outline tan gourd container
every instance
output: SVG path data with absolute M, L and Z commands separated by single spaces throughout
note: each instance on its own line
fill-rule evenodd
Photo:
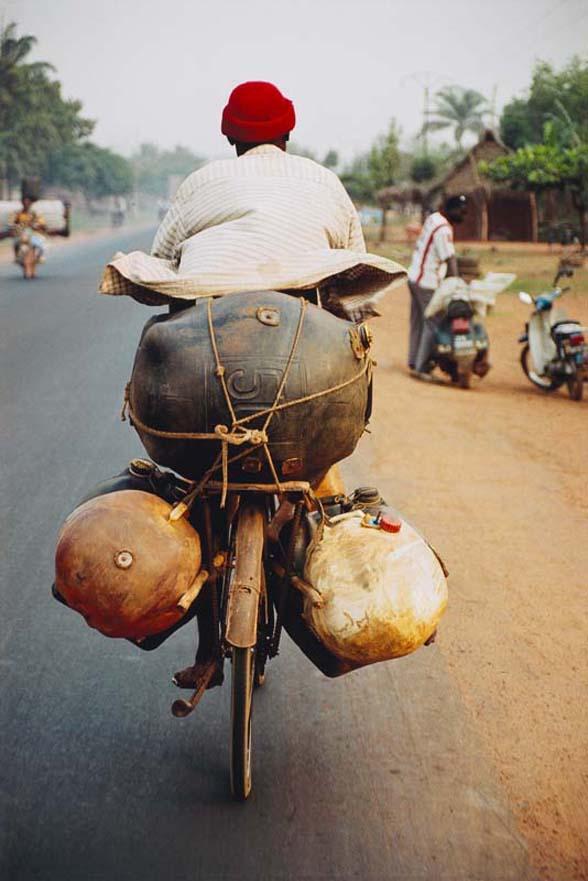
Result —
M 305 570 L 305 581 L 315 589 L 305 594 L 303 617 L 310 628 L 326 648 L 342 660 L 357 665 L 366 665 L 407 655 L 419 648 L 434 632 L 447 604 L 447 585 L 444 573 L 437 557 L 425 540 L 405 520 L 397 534 L 362 526 L 363 514 L 356 511 L 333 518 L 331 526 L 326 526 L 322 538 L 308 549 Z
M 174 521 L 169 520 L 171 505 L 155 495 L 139 491 L 124 490 L 93 498 L 75 509 L 65 522 L 59 534 L 56 552 L 56 588 L 68 605 L 83 615 L 89 625 L 108 636 L 138 639 L 166 630 L 183 617 L 201 586 L 201 579 L 197 578 L 201 564 L 201 548 L 198 533 L 184 518 Z

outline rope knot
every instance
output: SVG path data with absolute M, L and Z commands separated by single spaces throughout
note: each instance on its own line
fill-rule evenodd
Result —
M 231 431 L 226 425 L 220 424 L 215 426 L 214 433 L 224 444 L 229 444 L 239 446 L 246 443 L 254 445 L 260 445 L 268 443 L 267 433 L 263 430 L 255 429 L 248 429 L 242 426 L 237 425 Z
M 258 445 L 267 444 L 269 439 L 266 431 L 262 430 L 256 430 L 254 429 L 249 432 L 250 435 L 249 440 L 252 445 Z

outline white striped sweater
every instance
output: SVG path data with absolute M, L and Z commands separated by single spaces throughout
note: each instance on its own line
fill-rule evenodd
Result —
M 312 288 L 327 279 L 341 280 L 341 293 L 357 305 L 405 274 L 402 266 L 367 253 L 358 215 L 338 176 L 312 160 L 288 154 L 273 145 L 261 145 L 234 159 L 215 161 L 192 173 L 182 184 L 154 239 L 151 257 L 140 252 L 116 256 L 105 271 L 101 287 L 102 293 L 127 293 L 145 302 L 163 302 L 168 296 L 187 299 L 250 290 Z

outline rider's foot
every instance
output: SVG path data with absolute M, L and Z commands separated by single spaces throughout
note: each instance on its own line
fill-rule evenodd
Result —
M 173 684 L 180 688 L 194 690 L 198 688 L 204 676 L 208 671 L 211 664 L 215 664 L 217 668 L 207 686 L 208 689 L 222 685 L 224 679 L 224 675 L 221 667 L 215 659 L 210 659 L 206 661 L 199 661 L 193 665 L 183 669 L 175 673 L 172 679 Z

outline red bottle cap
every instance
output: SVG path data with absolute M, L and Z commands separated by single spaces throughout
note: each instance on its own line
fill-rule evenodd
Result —
M 385 515 L 381 515 L 378 523 L 379 527 L 385 531 L 392 533 L 397 533 L 401 530 L 402 524 L 400 520 L 395 520 Z

